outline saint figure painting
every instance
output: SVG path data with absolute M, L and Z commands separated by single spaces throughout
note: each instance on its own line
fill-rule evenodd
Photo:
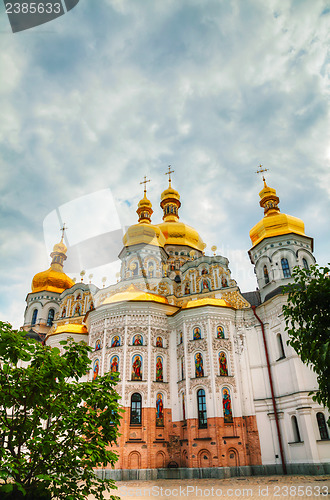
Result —
M 135 355 L 132 360 L 132 380 L 142 380 L 142 359 L 141 355 Z
M 223 400 L 224 424 L 225 423 L 233 423 L 232 409 L 231 404 L 231 399 L 229 390 L 227 388 L 223 388 L 222 392 Z
M 163 398 L 161 393 L 158 393 L 156 399 L 156 427 L 163 427 L 164 425 L 164 421 L 163 402 Z

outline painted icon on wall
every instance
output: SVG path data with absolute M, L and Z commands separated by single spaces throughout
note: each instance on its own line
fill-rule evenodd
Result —
M 118 356 L 114 355 L 116 356 L 112 356 L 110 360 L 110 371 L 111 373 L 115 373 L 119 372 L 119 360 Z
M 201 329 L 199 327 L 195 327 L 193 331 L 193 340 L 197 340 L 201 339 Z
M 94 380 L 98 377 L 99 371 L 99 361 L 98 359 L 94 361 L 93 370 L 93 380 Z
M 140 355 L 135 355 L 132 360 L 132 380 L 142 380 L 142 356 Z
M 163 361 L 161 357 L 162 356 L 157 356 L 156 361 L 156 381 L 163 381 Z
M 228 376 L 228 370 L 226 354 L 224 352 L 220 352 L 219 355 L 219 364 L 220 376 Z
M 195 356 L 195 374 L 196 378 L 199 378 L 204 376 L 203 359 L 202 355 L 201 353 L 197 353 Z
M 225 338 L 224 329 L 222 326 L 218 326 L 217 329 L 217 338 Z
M 95 351 L 101 350 L 101 343 L 100 339 L 98 339 L 95 344 Z
M 120 337 L 118 336 L 114 336 L 112 340 L 111 347 L 119 347 L 120 345 Z
M 138 334 L 133 337 L 133 345 L 143 345 L 143 339 L 142 335 Z
M 163 341 L 161 337 L 157 337 L 156 342 L 156 347 L 163 347 Z
M 228 282 L 226 277 L 224 276 L 222 276 L 221 281 L 222 287 L 228 287 Z
M 161 393 L 158 393 L 156 399 L 156 427 L 163 427 L 164 425 L 164 421 L 163 402 L 163 398 Z
M 224 387 L 222 391 L 223 401 L 224 423 L 233 423 L 231 400 L 229 389 L 225 388 Z

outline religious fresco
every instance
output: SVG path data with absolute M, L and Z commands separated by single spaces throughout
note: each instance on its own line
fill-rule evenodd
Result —
M 233 423 L 231 400 L 229 389 L 225 388 L 223 388 L 222 393 L 223 408 L 224 416 L 224 423 Z
M 117 336 L 114 336 L 111 343 L 111 347 L 119 347 L 120 345 L 120 337 L 116 335 Z
M 220 376 L 228 376 L 228 368 L 226 355 L 224 352 L 220 352 L 219 355 L 219 364 Z
M 195 353 L 195 378 L 204 377 L 203 358 L 201 353 L 197 353 L 196 355 Z
M 225 338 L 224 329 L 222 326 L 218 326 L 217 329 L 217 338 Z
M 186 418 L 185 403 L 185 394 L 183 391 L 182 396 L 182 411 L 183 419 L 185 422 Z
M 164 420 L 163 401 L 163 397 L 161 393 L 158 393 L 156 399 L 156 427 L 164 427 Z
M 134 380 L 142 380 L 142 356 L 140 355 L 135 355 L 132 360 L 132 372 L 131 379 Z
M 98 377 L 100 366 L 99 361 L 98 359 L 94 361 L 93 370 L 93 380 L 94 380 Z
M 228 282 L 226 277 L 224 276 L 222 276 L 221 281 L 222 288 L 223 287 L 228 287 Z
M 195 327 L 193 331 L 193 340 L 197 340 L 201 339 L 201 329 L 199 327 Z
M 182 331 L 180 331 L 179 336 L 179 337 L 180 342 L 178 343 L 182 344 L 183 342 L 183 335 Z
M 137 334 L 133 337 L 132 344 L 135 345 L 143 345 L 143 339 L 142 335 L 138 334 Z
M 183 293 L 187 294 L 185 295 L 190 294 L 190 284 L 188 281 L 185 285 L 185 292 Z
M 118 356 L 115 355 L 111 357 L 110 362 L 110 372 L 113 373 L 118 373 L 119 371 L 119 360 Z
M 163 381 L 163 361 L 161 356 L 157 356 L 156 361 L 156 381 Z
M 95 351 L 101 350 L 101 343 L 100 339 L 98 339 L 95 344 Z
M 161 337 L 157 337 L 156 340 L 156 347 L 163 347 L 163 339 Z
M 76 316 L 74 315 L 79 315 L 77 316 L 81 315 L 81 307 L 80 305 L 76 305 L 74 309 L 73 315 Z
M 211 290 L 210 284 L 209 280 L 204 278 L 201 282 L 201 291 L 206 290 Z

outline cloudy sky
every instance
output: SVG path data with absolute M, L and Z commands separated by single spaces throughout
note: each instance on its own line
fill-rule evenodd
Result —
M 169 164 L 174 168 L 173 185 L 181 194 L 180 219 L 197 229 L 207 244 L 206 254 L 210 254 L 212 245 L 230 259 L 230 268 L 242 291 L 254 290 L 257 284 L 246 253 L 250 247 L 249 230 L 263 215 L 258 196 L 263 181 L 255 173 L 260 162 L 267 169 L 267 183 L 278 190 L 281 211 L 304 219 L 306 234 L 314 238 L 316 259 L 323 265 L 329 261 L 330 236 L 329 231 L 330 198 L 329 59 L 330 2 L 319 0 L 80 0 L 77 7 L 54 21 L 13 35 L 2 2 L 0 8 L 0 94 L 1 284 L 0 317 L 18 327 L 22 325 L 26 298 L 34 274 L 47 268 L 50 248 L 60 237 L 59 222 L 66 218 L 68 241 L 73 244 L 100 233 L 137 222 L 136 205 L 143 192 L 140 182 L 145 174 L 151 179 L 147 193 L 154 207 L 153 222 L 161 222 L 160 193 L 167 185 L 166 171 Z M 96 286 L 102 286 L 101 277 L 107 275 L 109 285 L 114 278 L 113 267 L 98 269 L 94 262 L 92 270 Z M 79 278 L 79 264 L 71 275 Z

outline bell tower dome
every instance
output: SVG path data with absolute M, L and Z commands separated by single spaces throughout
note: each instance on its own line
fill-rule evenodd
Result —
M 313 253 L 313 239 L 305 234 L 304 222 L 300 219 L 280 212 L 278 205 L 279 199 L 274 188 L 269 187 L 263 177 L 264 186 L 260 193 L 260 205 L 264 210 L 264 217 L 250 231 L 252 246 L 248 253 L 251 261 L 254 266 L 262 302 L 281 292 L 283 286 L 290 282 L 293 268 L 297 266 L 308 268 L 316 262 Z M 263 173 L 265 170 L 258 171 Z

